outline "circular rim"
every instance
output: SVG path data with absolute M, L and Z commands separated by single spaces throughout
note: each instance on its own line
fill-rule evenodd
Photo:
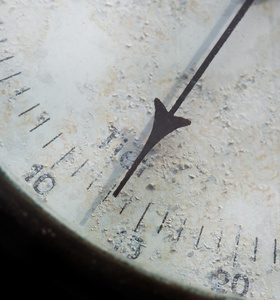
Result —
M 238 299 L 222 295 L 217 295 L 210 292 L 188 287 L 184 288 L 175 284 L 142 272 L 96 247 L 80 237 L 64 225 L 60 223 L 45 211 L 11 182 L 9 178 L 0 170 L 0 233 L 2 237 L 0 247 L 12 256 L 7 262 L 9 270 L 13 261 L 19 270 L 18 261 L 23 262 L 29 269 L 33 270 L 33 275 L 21 279 L 25 285 L 25 278 L 29 284 L 35 279 L 37 284 L 45 286 L 52 295 L 58 292 L 71 295 L 75 299 L 94 299 L 96 292 L 106 296 L 119 296 L 123 299 L 168 299 L 196 299 L 200 300 L 213 299 Z

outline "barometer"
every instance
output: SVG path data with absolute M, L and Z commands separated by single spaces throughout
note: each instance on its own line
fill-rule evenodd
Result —
M 60 251 L 60 257 L 77 266 L 96 284 L 96 274 L 135 298 L 139 295 L 172 299 L 217 298 L 280 299 L 280 208 L 279 197 L 280 63 L 280 2 L 276 0 L 130 1 L 49 0 L 41 1 L 0 1 L 0 125 L 1 210 L 9 214 L 33 237 Z

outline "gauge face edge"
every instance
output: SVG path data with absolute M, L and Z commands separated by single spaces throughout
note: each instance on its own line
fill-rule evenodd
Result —
M 183 288 L 170 282 L 164 282 L 164 280 L 150 276 L 115 258 L 110 254 L 105 252 L 89 243 L 70 230 L 46 212 L 15 186 L 6 175 L 0 169 L 0 207 L 1 223 L 6 220 L 6 228 L 2 228 L 0 232 L 5 231 L 12 236 L 24 241 L 18 241 L 24 248 L 28 248 L 28 254 L 20 254 L 21 258 L 29 260 L 28 262 L 39 265 L 43 273 L 46 267 L 49 271 L 52 267 L 54 272 L 61 272 L 69 279 L 66 272 L 75 270 L 75 275 L 78 282 L 77 286 L 80 287 L 82 281 L 78 276 L 84 280 L 83 287 L 86 281 L 92 282 L 92 287 L 96 288 L 101 291 L 104 286 L 115 295 L 116 293 L 124 297 L 132 294 L 137 297 L 140 296 L 149 299 L 172 299 L 217 299 L 222 297 L 222 295 L 215 295 L 205 291 L 192 288 Z M 14 246 L 5 244 L 12 242 L 8 239 L 1 241 L 8 248 Z M 27 249 L 19 248 L 14 251 L 23 252 Z M 45 252 L 36 255 L 38 248 Z M 34 260 L 30 259 L 34 254 Z M 17 231 L 15 234 L 11 231 Z M 24 235 L 24 239 L 20 235 Z

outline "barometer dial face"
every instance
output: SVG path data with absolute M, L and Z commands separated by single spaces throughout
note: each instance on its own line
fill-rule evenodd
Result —
M 279 139 L 280 5 L 279 0 L 255 1 L 175 115 L 191 119 L 191 125 L 174 131 L 159 142 L 147 155 L 119 195 L 115 198 L 112 193 L 141 150 L 150 133 L 154 115 L 154 99 L 159 98 L 170 109 L 192 76 L 245 1 L 171 1 L 65 1 L 0 1 L 0 159 L 1 169 L 15 186 L 32 199 L 34 203 L 91 244 L 152 277 L 187 288 L 191 287 L 204 292 L 231 295 L 257 299 L 279 299 L 280 234 L 279 229 L 280 210 L 279 201 Z

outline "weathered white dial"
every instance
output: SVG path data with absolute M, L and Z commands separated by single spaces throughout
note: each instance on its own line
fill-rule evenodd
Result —
M 257 299 L 280 299 L 279 271 L 280 261 L 279 203 L 280 111 L 279 97 L 280 47 L 280 4 L 279 0 L 261 1 L 256 0 L 176 114 L 192 121 L 190 126 L 176 130 L 165 138 L 150 151 L 120 194 L 115 198 L 112 193 L 141 150 L 151 130 L 154 113 L 154 98 L 158 98 L 170 109 L 192 76 L 244 2 L 227 0 L 179 1 L 166 0 L 162 1 L 35 1 L 0 1 L 0 169 L 25 193 L 52 216 L 91 243 L 152 276 L 212 293 L 225 294 Z

